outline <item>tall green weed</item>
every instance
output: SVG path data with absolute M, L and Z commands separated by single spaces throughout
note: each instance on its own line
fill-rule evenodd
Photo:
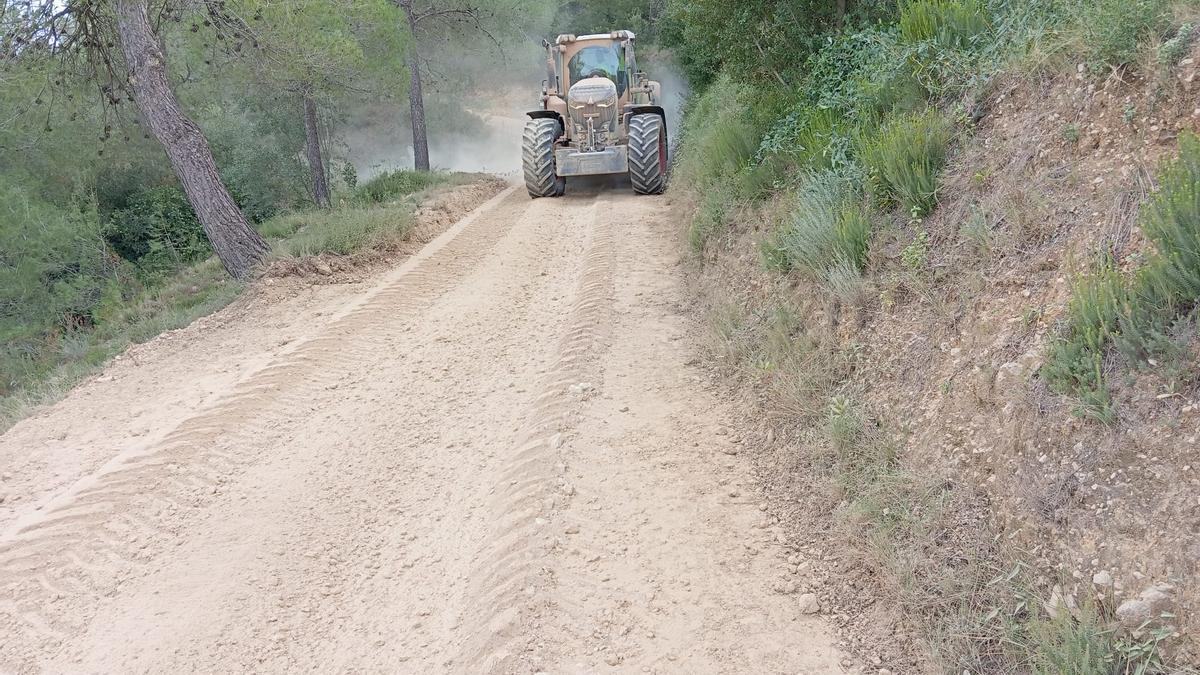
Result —
M 1145 263 L 1131 275 L 1122 274 L 1108 261 L 1100 270 L 1077 280 L 1068 310 L 1066 334 L 1053 346 L 1041 374 L 1055 390 L 1078 397 L 1085 412 L 1105 421 L 1111 421 L 1113 413 L 1103 370 L 1108 347 L 1115 347 L 1134 365 L 1151 362 L 1152 357 L 1180 352 L 1179 343 L 1195 338 L 1179 334 L 1178 325 L 1189 325 L 1200 302 L 1200 138 L 1189 132 L 1180 138 L 1180 157 L 1163 168 L 1159 191 L 1143 209 L 1138 225 L 1153 247 Z
M 987 9 L 981 0 L 910 0 L 902 4 L 898 23 L 903 40 L 910 44 L 933 42 L 947 48 L 964 49 L 974 46 L 991 27 Z
M 1140 46 L 1144 40 L 1154 35 L 1164 33 L 1171 23 L 1171 0 L 1087 0 L 1078 6 L 1076 28 L 1085 54 L 1095 69 L 1132 64 L 1137 60 Z
M 889 119 L 876 133 L 860 135 L 858 142 L 860 158 L 869 175 L 868 183 L 872 194 L 879 202 L 885 204 L 898 203 L 915 217 L 922 217 L 930 213 L 936 205 L 941 173 L 945 163 L 952 132 L 951 122 L 934 108 L 921 113 L 902 115 Z
M 827 170 L 810 175 L 798 190 L 791 214 L 764 245 L 766 258 L 775 268 L 796 270 L 841 295 L 850 292 L 865 268 L 870 237 L 873 229 L 872 219 L 862 203 L 861 194 L 853 177 L 842 173 Z

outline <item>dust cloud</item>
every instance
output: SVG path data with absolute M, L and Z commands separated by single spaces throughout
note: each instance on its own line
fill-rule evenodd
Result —
M 472 64 L 469 86 L 447 86 L 426 95 L 431 164 L 436 168 L 451 171 L 488 173 L 511 178 L 519 177 L 521 169 L 521 137 L 527 112 L 538 108 L 544 65 L 544 52 L 535 44 L 525 44 L 506 62 Z M 353 164 L 360 179 L 365 180 L 386 171 L 411 168 L 414 164 L 407 101 L 399 99 L 359 114 L 338 131 L 343 160 Z M 690 93 L 684 77 L 667 53 L 651 48 L 644 48 L 640 64 L 650 78 L 661 83 L 670 145 L 675 148 L 682 121 L 682 112 Z

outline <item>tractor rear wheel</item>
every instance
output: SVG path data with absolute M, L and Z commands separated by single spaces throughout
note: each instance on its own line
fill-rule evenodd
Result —
M 549 118 L 529 119 L 525 125 L 522 140 L 522 160 L 524 176 L 527 189 L 531 197 L 558 197 L 565 193 L 565 178 L 556 175 L 555 150 L 555 142 L 562 133 L 562 126 L 557 120 Z
M 663 193 L 666 187 L 667 171 L 667 146 L 665 129 L 662 118 L 658 114 L 649 113 L 636 115 L 631 118 L 629 124 L 628 160 L 630 177 L 634 189 L 637 193 L 650 195 Z

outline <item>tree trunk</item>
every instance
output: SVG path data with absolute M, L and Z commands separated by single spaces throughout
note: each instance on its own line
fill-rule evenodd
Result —
M 844 27 L 847 10 L 847 0 L 836 0 L 836 26 L 839 31 Z
M 209 145 L 201 130 L 181 109 L 169 82 L 164 50 L 148 19 L 147 0 L 115 0 L 118 33 L 125 59 L 136 105 L 151 131 L 162 145 L 215 252 L 229 273 L 237 279 L 246 279 L 269 250 L 267 243 L 250 225 L 221 180 Z
M 411 1 L 400 3 L 408 21 L 411 42 L 407 62 L 410 72 L 410 89 L 409 93 L 414 161 L 414 168 L 418 171 L 430 171 L 429 150 L 420 69 L 420 62 L 416 31 L 417 23 Z
M 305 95 L 303 100 L 306 137 L 306 154 L 311 174 L 314 199 L 318 206 L 325 208 L 331 207 L 330 192 L 320 142 L 316 104 L 311 97 Z

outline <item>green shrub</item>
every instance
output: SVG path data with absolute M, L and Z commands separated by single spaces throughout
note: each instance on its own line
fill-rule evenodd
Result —
M 420 191 L 445 182 L 447 178 L 445 174 L 436 172 L 422 172 L 410 170 L 398 170 L 383 173 L 363 183 L 356 188 L 355 194 L 359 201 L 369 204 L 380 204 L 413 194 Z
M 760 140 L 760 135 L 747 112 L 742 89 L 726 76 L 722 76 L 694 100 L 684 122 L 675 173 L 681 183 L 702 191 L 721 179 L 737 173 L 752 159 Z
M 899 20 L 900 33 L 904 41 L 909 44 L 932 42 L 946 48 L 965 49 L 979 43 L 979 37 L 990 29 L 990 22 L 986 8 L 981 0 L 911 0 L 902 4 Z
M 104 236 L 116 252 L 123 258 L 134 263 L 146 276 L 155 277 L 172 272 L 184 265 L 204 258 L 212 253 L 206 236 L 190 204 L 181 189 L 167 186 L 151 188 L 130 196 L 127 207 L 111 212 L 104 229 Z
M 861 202 L 861 198 L 852 178 L 834 171 L 823 171 L 809 177 L 798 191 L 795 206 L 789 218 L 765 245 L 767 260 L 777 267 L 797 270 L 837 292 L 858 278 L 864 270 L 873 223 Z
M 1178 28 L 1175 35 L 1164 41 L 1158 50 L 1156 57 L 1159 66 L 1164 69 L 1170 69 L 1177 65 L 1187 54 L 1195 37 L 1196 27 L 1194 23 L 1185 23 Z
M 704 194 L 693 216 L 688 229 L 688 243 L 693 252 L 699 253 L 703 251 L 712 238 L 725 230 L 731 198 L 726 188 L 715 186 Z
M 881 73 L 879 77 L 862 83 L 863 108 L 866 119 L 883 119 L 894 113 L 913 113 L 923 109 L 930 97 L 930 90 L 914 75 L 912 67 L 904 67 Z
M 773 154 L 762 158 L 757 162 L 747 165 L 733 177 L 733 190 L 738 198 L 753 201 L 763 199 L 784 185 L 789 176 L 793 174 L 793 161 L 787 155 Z
M 1052 615 L 1044 609 L 1045 604 L 1036 598 L 1023 599 L 1030 616 L 1015 626 L 1010 644 L 1021 652 L 1018 656 L 1033 675 L 1083 675 L 1102 674 L 1155 675 L 1169 673 L 1195 673 L 1191 668 L 1169 666 L 1162 647 L 1173 631 L 1171 628 L 1143 628 L 1134 635 L 1122 631 L 1103 602 L 1090 596 L 1070 611 L 1060 611 Z
M 1076 278 L 1067 312 L 1068 334 L 1052 346 L 1048 357 L 1040 372 L 1054 391 L 1076 397 L 1080 402 L 1080 412 L 1106 423 L 1115 420 L 1111 398 L 1104 376 L 1105 348 L 1115 331 L 1127 299 L 1124 277 L 1108 263 L 1103 264 L 1096 272 Z
M 0 394 L 5 394 L 38 374 L 70 335 L 95 325 L 99 310 L 107 299 L 119 294 L 120 264 L 104 241 L 98 215 L 92 210 L 62 208 L 34 198 L 23 186 L 0 179 L 0 375 Z
M 1056 391 L 1078 397 L 1085 412 L 1105 421 L 1112 419 L 1111 401 L 1104 379 L 1104 361 L 1107 347 L 1116 346 L 1134 365 L 1158 354 L 1171 355 L 1182 351 L 1178 344 L 1193 338 L 1179 334 L 1178 325 L 1189 326 L 1200 301 L 1200 139 L 1189 133 L 1180 138 L 1180 158 L 1164 167 L 1158 192 L 1142 211 L 1139 226 L 1153 248 L 1145 263 L 1131 276 L 1120 274 L 1109 260 L 1097 272 L 1077 280 L 1068 309 L 1067 334 L 1055 344 L 1041 373 Z
M 873 135 L 861 135 L 859 139 L 860 157 L 868 172 L 868 183 L 873 195 L 883 204 L 898 202 L 916 217 L 924 217 L 936 207 L 940 176 L 945 163 L 951 135 L 951 123 L 934 109 L 922 113 L 896 116 L 887 122 Z
M 1200 302 L 1200 138 L 1188 132 L 1180 138 L 1180 156 L 1162 171 L 1159 191 L 1142 211 L 1139 226 L 1155 249 L 1132 281 L 1129 312 L 1122 316 L 1118 346 L 1134 361 L 1155 353 L 1170 352 L 1172 340 L 1170 333 L 1174 323 L 1192 313 Z
M 778 155 L 787 157 L 797 165 L 811 171 L 844 168 L 851 164 L 851 129 L 847 124 L 844 116 L 836 110 L 804 107 L 793 111 L 778 121 L 764 136 L 758 147 L 758 157 L 765 159 Z
M 384 246 L 407 237 L 412 228 L 415 203 L 409 202 L 398 205 L 357 207 L 341 209 L 335 211 L 315 210 L 290 214 L 279 219 L 282 223 L 271 226 L 280 230 L 290 230 L 293 234 L 283 242 L 283 251 L 289 255 L 298 257 L 328 253 L 346 255 Z
M 1098 69 L 1106 67 L 1127 65 L 1136 61 L 1140 43 L 1152 35 L 1163 33 L 1171 24 L 1171 0 L 1089 0 L 1081 4 L 1076 16 L 1085 52 L 1093 66 Z

